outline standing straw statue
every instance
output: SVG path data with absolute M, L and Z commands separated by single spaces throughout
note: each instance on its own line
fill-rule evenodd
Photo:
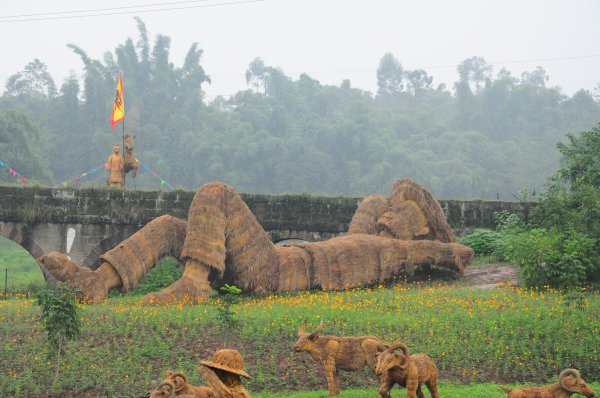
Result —
M 107 185 L 109 187 L 116 187 L 123 188 L 124 184 L 124 163 L 123 159 L 119 154 L 120 149 L 118 144 L 115 144 L 113 148 L 114 153 L 109 156 L 107 162 L 107 174 L 108 172 Z

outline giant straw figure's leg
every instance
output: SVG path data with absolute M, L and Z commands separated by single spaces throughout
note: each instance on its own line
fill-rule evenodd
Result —
M 118 287 L 123 291 L 135 290 L 139 282 L 156 263 L 162 258 L 169 255 L 178 258 L 181 252 L 182 243 L 185 237 L 186 222 L 171 216 L 161 216 L 150 222 L 134 234 L 114 248 L 102 255 L 100 267 L 94 271 L 85 267 L 80 267 L 71 261 L 66 255 L 56 252 L 51 252 L 38 258 L 38 262 L 46 279 L 52 281 L 67 282 L 74 287 L 80 289 L 82 298 L 93 300 L 101 300 L 106 298 L 109 289 Z
M 145 301 L 160 302 L 183 299 L 198 301 L 205 299 L 211 291 L 208 281 L 209 275 L 215 275 L 214 282 L 215 286 L 225 281 L 236 285 L 246 291 L 258 293 L 277 290 L 278 282 L 278 260 L 273 244 L 248 207 L 234 189 L 224 183 L 209 183 L 204 185 L 196 192 L 189 211 L 186 235 L 180 258 L 184 264 L 185 270 L 181 279 L 162 291 L 145 296 Z

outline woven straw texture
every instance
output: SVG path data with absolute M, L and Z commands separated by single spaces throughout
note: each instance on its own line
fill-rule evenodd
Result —
M 129 291 L 135 289 L 139 282 L 160 259 L 166 256 L 171 256 L 179 258 L 186 231 L 186 222 L 171 216 L 165 215 L 154 219 L 130 237 L 100 257 L 112 266 L 121 278 L 123 291 Z

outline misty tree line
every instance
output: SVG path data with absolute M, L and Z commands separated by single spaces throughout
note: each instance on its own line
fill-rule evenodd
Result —
M 245 77 L 249 87 L 229 98 L 219 97 L 209 102 L 203 96 L 202 87 L 211 81 L 201 65 L 202 50 L 194 42 L 180 67 L 170 60 L 170 37 L 158 34 L 152 43 L 142 20 L 136 18 L 139 38 L 127 40 L 101 60 L 91 59 L 81 47 L 68 44 L 83 62 L 82 78 L 72 74 L 57 87 L 43 62 L 36 59 L 8 79 L 0 103 L 0 160 L 42 186 L 72 179 L 104 162 L 121 138 L 120 127 L 112 133 L 109 122 L 119 71 L 123 71 L 126 113 L 125 130 L 136 135 L 136 156 L 173 186 L 191 191 L 207 181 L 225 181 L 241 192 L 268 193 L 302 192 L 351 195 L 388 194 L 392 181 L 410 176 L 441 198 L 463 198 L 512 199 L 513 194 L 523 189 L 540 191 L 546 178 L 557 170 L 559 154 L 555 146 L 569 134 L 587 130 L 600 121 L 600 102 L 590 91 L 582 90 L 569 97 L 561 93 L 560 88 L 547 86 L 548 77 L 542 66 L 516 77 L 504 68 L 495 73 L 482 57 L 471 57 L 458 65 L 459 80 L 451 87 L 436 85 L 425 70 L 405 70 L 395 55 L 389 53 L 382 56 L 377 69 L 378 92 L 372 93 L 355 88 L 345 79 L 339 86 L 325 85 L 303 73 L 295 81 L 277 67 L 267 65 L 258 57 L 249 64 Z M 160 189 L 160 182 L 144 169 L 135 183 L 138 189 Z M 78 179 L 76 187 L 105 185 L 104 171 Z M 4 170 L 0 170 L 0 184 L 19 183 Z

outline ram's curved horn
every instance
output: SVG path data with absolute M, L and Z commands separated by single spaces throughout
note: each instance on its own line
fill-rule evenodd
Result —
M 570 393 L 575 393 L 578 391 L 574 391 L 568 388 L 564 385 L 564 377 L 571 375 L 575 377 L 576 378 L 580 378 L 580 374 L 578 370 L 574 369 L 565 369 L 560 373 L 559 378 L 559 383 L 562 388 L 566 391 Z
M 163 386 L 168 386 L 170 389 L 170 391 L 166 391 L 169 395 L 166 396 L 166 398 L 176 397 L 175 396 L 175 388 L 172 382 L 168 380 L 166 380 L 162 382 L 156 387 L 155 386 L 155 390 L 161 390 Z
M 173 381 L 174 386 L 175 384 L 175 392 L 178 392 L 185 388 L 187 384 L 187 377 L 184 373 L 180 372 L 175 372 L 170 374 L 170 379 L 174 380 Z M 178 376 L 179 377 L 183 380 L 182 384 L 178 386 L 179 383 L 176 383 L 175 380 Z
M 316 337 L 322 329 L 323 327 L 323 322 L 322 319 L 318 327 L 312 332 L 311 332 L 309 337 L 312 338 Z
M 398 349 L 401 349 L 404 355 L 404 361 L 400 362 L 398 366 L 402 369 L 406 368 L 409 358 L 409 351 L 407 347 L 404 343 L 400 342 L 395 342 L 388 348 L 388 352 L 391 353 Z

